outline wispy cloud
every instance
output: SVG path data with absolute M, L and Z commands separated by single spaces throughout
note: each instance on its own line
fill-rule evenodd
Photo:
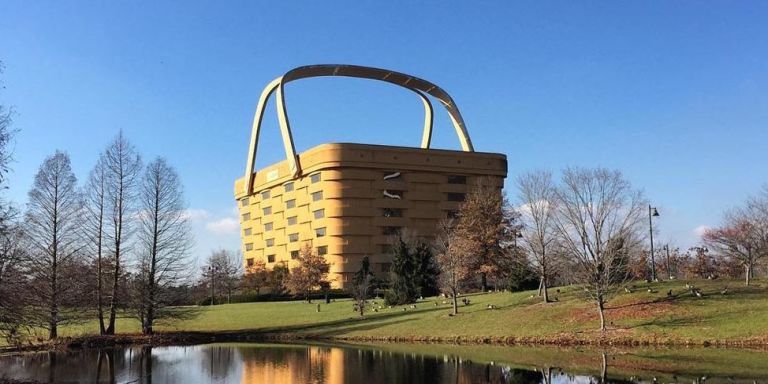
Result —
M 190 221 L 197 221 L 206 219 L 210 216 L 207 210 L 203 209 L 197 209 L 191 208 L 186 210 L 185 209 L 184 216 L 185 218 Z
M 229 217 L 219 219 L 206 223 L 206 229 L 211 232 L 217 234 L 229 234 L 238 233 L 240 228 L 239 222 L 237 218 Z
M 701 238 L 707 230 L 711 229 L 711 227 L 706 225 L 700 225 L 693 230 L 694 234 L 698 237 Z

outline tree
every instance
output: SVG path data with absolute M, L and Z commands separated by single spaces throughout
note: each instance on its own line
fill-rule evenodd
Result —
M 542 171 L 523 174 L 517 180 L 519 195 L 522 230 L 521 235 L 521 242 L 539 279 L 544 302 L 549 302 L 548 289 L 548 281 L 554 270 L 557 262 L 555 249 L 557 245 L 557 236 L 555 224 L 556 206 L 556 190 L 550 173 Z
M 390 284 L 389 289 L 385 295 L 385 302 L 389 305 L 401 305 L 415 302 L 419 295 L 417 272 L 418 268 L 416 261 L 410 246 L 402 233 L 392 238 L 392 251 L 393 255 L 392 264 L 390 268 Z
M 268 285 L 269 279 L 269 272 L 266 267 L 266 263 L 262 260 L 256 260 L 252 266 L 246 267 L 246 270 L 243 281 L 244 288 L 250 291 L 255 291 L 257 296 L 259 295 L 262 288 Z
M 53 155 L 45 159 L 34 179 L 33 188 L 28 192 L 29 200 L 25 220 L 25 236 L 29 246 L 28 272 L 32 282 L 31 287 L 34 294 L 30 296 L 36 317 L 40 320 L 41 326 L 49 330 L 49 339 L 57 338 L 59 324 L 70 320 L 72 311 L 62 311 L 62 306 L 65 300 L 76 296 L 72 290 L 76 288 L 73 265 L 80 249 L 80 216 L 82 212 L 82 200 L 76 184 L 77 180 L 71 168 L 69 156 L 57 150 Z
M 351 290 L 352 297 L 356 300 L 358 309 L 361 317 L 364 316 L 364 312 L 365 306 L 374 277 L 374 275 L 370 267 L 370 264 L 368 256 L 364 256 L 361 262 L 361 268 L 355 273 L 353 283 Z
M 439 292 L 439 287 L 438 280 L 440 272 L 435 259 L 432 248 L 427 242 L 419 240 L 413 248 L 412 252 L 416 268 L 415 278 L 417 291 L 419 296 L 436 296 Z
M 217 251 L 212 252 L 202 270 L 202 275 L 203 281 L 207 283 L 211 294 L 211 305 L 215 305 L 216 292 L 225 292 L 227 296 L 227 302 L 231 303 L 232 294 L 239 284 L 241 276 L 241 270 L 240 257 L 237 253 L 227 250 L 222 249 Z
M 437 264 L 440 269 L 440 276 L 439 281 L 442 288 L 449 291 L 452 299 L 452 314 L 457 316 L 458 310 L 457 297 L 462 287 L 468 278 L 472 275 L 475 262 L 470 254 L 466 253 L 461 247 L 456 247 L 460 240 L 457 236 L 454 219 L 447 219 L 439 222 L 438 229 L 434 246 L 437 257 Z
M 18 210 L 11 204 L 5 200 L 4 196 L 0 194 L 0 337 L 4 337 L 13 342 L 18 330 L 25 322 L 25 305 L 19 293 L 23 292 L 22 286 L 25 282 L 21 264 L 26 257 L 20 243 L 22 232 L 20 227 L 16 221 L 18 217 Z M 0 104 L 0 191 L 6 191 L 6 176 L 9 171 L 9 165 L 12 160 L 12 151 L 10 146 L 16 133 L 11 127 L 13 110 Z M 0 74 L 4 67 L 0 61 Z
M 28 324 L 26 299 L 24 293 L 27 282 L 23 268 L 23 263 L 28 257 L 22 244 L 22 229 L 17 225 L 6 225 L 0 231 L 0 337 L 5 338 L 10 344 L 17 344 L 21 341 L 19 330 Z
M 107 202 L 107 188 L 106 169 L 104 156 L 100 155 L 95 166 L 90 172 L 84 193 L 85 203 L 85 221 L 84 226 L 88 249 L 95 265 L 96 285 L 95 290 L 97 315 L 99 323 L 100 334 L 105 334 L 104 309 L 104 275 L 109 266 L 108 259 L 105 250 L 107 240 L 106 233 L 106 216 L 108 211 Z
M 704 242 L 718 254 L 737 261 L 741 263 L 744 269 L 745 285 L 749 286 L 754 273 L 754 269 L 757 263 L 768 257 L 768 188 L 764 195 L 750 198 L 744 206 L 727 213 L 724 219 L 724 224 L 720 227 L 707 230 L 703 236 Z
M 128 242 L 132 233 L 132 221 L 136 208 L 136 200 L 138 184 L 140 182 L 142 165 L 140 156 L 133 145 L 126 139 L 121 131 L 103 153 L 103 158 L 105 170 L 104 176 L 106 180 L 106 217 L 109 233 L 112 268 L 110 279 L 112 287 L 109 295 L 109 319 L 104 333 L 111 335 L 115 333 L 115 323 L 118 308 L 122 305 L 121 300 L 121 286 L 123 270 L 123 256 L 129 251 Z
M 136 313 L 142 325 L 142 334 L 152 334 L 155 320 L 171 316 L 179 311 L 170 311 L 167 307 L 177 300 L 172 297 L 172 288 L 187 279 L 189 274 L 189 262 L 187 258 L 191 246 L 190 231 L 181 182 L 176 171 L 162 158 L 158 158 L 147 165 L 139 194 L 140 210 L 138 232 L 138 253 L 139 257 L 138 288 L 135 303 Z
M 605 331 L 605 304 L 618 285 L 626 281 L 629 256 L 638 249 L 640 228 L 644 203 L 641 193 L 632 189 L 630 183 L 623 178 L 620 172 L 603 169 L 588 169 L 570 168 L 563 172 L 562 185 L 557 190 L 557 212 L 555 223 L 564 250 L 576 268 L 575 272 L 579 282 L 584 285 L 585 292 L 596 304 L 600 318 L 600 329 Z
M 496 185 L 494 180 L 490 178 L 480 178 L 475 185 L 466 196 L 465 201 L 461 204 L 458 215 L 459 219 L 455 225 L 456 239 L 461 241 L 455 244 L 458 252 L 465 252 L 472 256 L 475 261 L 475 270 L 480 274 L 482 290 L 486 291 L 488 287 L 487 282 L 488 276 L 498 274 L 500 270 L 497 262 L 503 255 L 505 244 L 513 243 L 513 237 L 519 232 L 516 227 L 517 213 L 511 209 L 502 195 L 500 186 Z
M 327 276 L 329 272 L 330 266 L 323 256 L 318 255 L 313 252 L 311 246 L 307 243 L 302 248 L 299 253 L 298 259 L 299 265 L 293 268 L 287 278 L 286 284 L 288 288 L 293 294 L 303 296 L 307 301 L 311 303 L 311 297 L 310 295 L 313 290 L 321 288 L 324 283 L 327 283 Z
M 288 279 L 290 272 L 286 264 L 284 263 L 278 263 L 273 266 L 271 270 L 268 270 L 267 277 L 267 285 L 270 289 L 270 293 L 275 296 L 279 296 L 285 294 L 286 288 L 286 283 Z

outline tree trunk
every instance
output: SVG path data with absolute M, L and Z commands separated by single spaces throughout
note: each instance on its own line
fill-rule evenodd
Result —
M 745 266 L 745 284 L 746 286 L 750 286 L 752 270 L 752 264 L 751 262 L 747 262 Z
M 114 275 L 114 279 L 112 289 L 112 296 L 110 300 L 109 316 L 108 325 L 104 333 L 104 334 L 109 335 L 115 335 L 115 328 L 116 314 L 118 302 L 118 298 L 119 278 L 120 269 L 119 256 L 116 255 L 115 262 Z
M 599 298 L 597 302 L 600 319 L 600 330 L 605 332 L 606 328 L 605 323 L 604 308 L 604 304 L 601 298 Z
M 481 286 L 482 292 L 487 292 L 487 274 L 484 272 L 482 272 L 481 275 Z
M 543 278 L 541 280 L 541 290 L 543 293 L 544 302 L 546 303 L 550 302 L 548 294 L 548 292 L 546 280 L 547 279 Z
M 453 290 L 452 295 L 452 300 L 453 310 L 452 314 L 455 315 L 459 314 L 458 313 L 457 297 L 457 293 L 456 290 Z

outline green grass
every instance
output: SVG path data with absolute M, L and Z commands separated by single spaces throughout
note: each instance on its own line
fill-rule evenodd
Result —
M 685 281 L 650 283 L 637 283 L 634 293 L 619 292 L 608 304 L 607 318 L 610 330 L 604 335 L 598 331 L 598 318 L 593 304 L 583 299 L 575 286 L 551 290 L 551 296 L 559 301 L 545 304 L 533 292 L 470 294 L 471 304 L 467 306 L 460 305 L 460 316 L 449 317 L 450 307 L 439 298 L 429 298 L 416 304 L 417 308 L 403 311 L 403 307 L 368 312 L 362 319 L 354 312 L 351 300 L 338 300 L 330 304 L 321 303 L 321 312 L 316 312 L 316 303 L 296 302 L 247 303 L 198 308 L 198 315 L 192 319 L 156 327 L 160 331 L 235 331 L 244 330 L 288 333 L 347 339 L 359 338 L 436 339 L 450 340 L 460 337 L 471 339 L 512 337 L 533 340 L 588 340 L 605 337 L 651 343 L 673 342 L 698 344 L 722 341 L 768 340 L 768 283 L 757 280 L 751 288 L 744 287 L 741 281 L 732 280 L 692 281 L 705 295 L 699 299 L 685 289 Z M 80 336 L 96 333 L 97 327 L 95 321 L 81 325 L 64 327 L 62 336 Z M 138 323 L 130 319 L 120 319 L 117 328 L 119 333 L 135 333 L 139 331 Z M 727 296 L 719 293 L 726 286 L 730 287 Z M 488 303 L 500 308 L 495 310 L 486 310 Z M 668 289 L 673 289 L 673 297 L 667 298 Z M 655 293 L 646 292 L 649 286 Z

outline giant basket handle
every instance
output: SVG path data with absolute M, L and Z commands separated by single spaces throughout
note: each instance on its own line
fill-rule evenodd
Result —
M 298 67 L 291 70 L 269 83 L 261 93 L 253 121 L 245 177 L 247 181 L 244 185 L 246 193 L 250 193 L 253 189 L 255 160 L 261 124 L 266 105 L 271 95 L 277 90 L 276 106 L 281 134 L 289 167 L 294 177 L 301 176 L 301 166 L 296 152 L 285 105 L 284 92 L 285 83 L 305 78 L 328 76 L 340 76 L 371 79 L 388 82 L 405 88 L 414 92 L 420 97 L 425 110 L 425 114 L 421 148 L 429 149 L 431 142 L 433 123 L 433 107 L 426 95 L 431 95 L 439 100 L 446 109 L 454 126 L 463 151 L 472 152 L 473 148 L 463 119 L 455 103 L 448 93 L 436 85 L 420 78 L 393 71 L 378 68 L 350 65 L 313 65 Z

